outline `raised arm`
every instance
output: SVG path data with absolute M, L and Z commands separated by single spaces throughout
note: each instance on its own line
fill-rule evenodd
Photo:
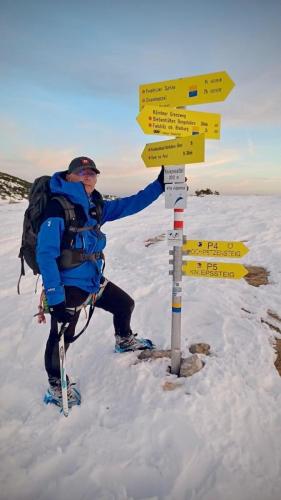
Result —
M 115 200 L 104 200 L 104 207 L 102 219 L 102 224 L 108 221 L 112 221 L 118 219 L 135 214 L 142 210 L 148 206 L 153 202 L 162 194 L 164 190 L 163 174 L 163 167 L 157 179 L 142 190 L 136 194 L 126 197 Z

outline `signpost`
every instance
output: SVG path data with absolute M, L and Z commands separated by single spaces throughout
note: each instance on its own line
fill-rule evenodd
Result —
M 175 183 L 171 184 L 165 184 L 165 208 L 174 208 L 172 209 L 179 208 L 186 208 L 187 198 L 187 192 L 186 183 Z
M 170 244 L 173 246 L 177 246 L 182 247 L 183 233 L 182 229 L 176 229 L 178 230 L 172 229 L 174 230 L 168 230 L 167 235 L 168 244 Z
M 212 278 L 221 279 L 240 279 L 244 277 L 248 272 L 246 268 L 242 264 L 230 263 L 211 262 L 203 261 L 188 261 L 183 264 L 182 269 L 184 275 L 194 277 Z
M 185 182 L 185 165 L 179 165 L 177 166 L 166 166 L 164 170 L 164 183 L 173 183 L 177 182 L 181 183 Z
M 154 105 L 161 106 L 165 105 L 174 107 L 215 102 L 225 100 L 228 95 L 234 86 L 234 83 L 225 71 L 206 74 L 147 84 L 140 85 L 139 94 L 139 107 L 140 111 L 145 105 Z
M 195 163 L 203 162 L 205 157 L 205 149 L 204 134 L 193 136 L 151 143 L 146 145 L 141 156 L 147 168 L 148 167 L 158 167 L 161 165 L 173 165 Z
M 144 133 L 149 134 L 154 134 L 175 135 L 178 137 L 182 137 L 204 133 L 205 138 L 214 139 L 220 139 L 220 114 L 185 110 L 183 109 L 176 109 L 168 107 L 152 106 L 148 105 L 143 108 L 137 117 L 137 120 Z
M 182 261 L 182 254 L 188 255 L 239 258 L 249 250 L 240 242 L 233 242 L 198 240 L 187 241 L 183 233 L 184 222 L 183 218 L 187 197 L 187 188 L 185 182 L 185 164 L 190 164 L 203 162 L 205 157 L 205 139 L 220 139 L 220 114 L 191 111 L 179 108 L 188 105 L 210 103 L 224 100 L 234 87 L 234 83 L 225 71 L 201 75 L 140 85 L 139 92 L 139 107 L 140 111 L 137 120 L 144 132 L 150 134 L 176 135 L 176 139 L 169 140 L 147 144 L 143 150 L 142 157 L 146 167 L 154 167 L 165 166 L 164 180 L 165 184 L 165 207 L 173 209 L 174 215 L 173 229 L 168 231 L 168 243 L 174 249 L 169 251 L 173 258 L 169 261 L 173 267 L 170 273 L 173 277 L 172 292 L 171 355 L 171 373 L 179 376 L 181 360 L 181 332 L 182 276 L 234 279 L 239 279 L 247 274 L 247 270 L 240 264 L 221 263 L 200 261 Z
M 197 240 L 189 240 L 184 242 L 182 249 L 183 250 L 183 254 L 191 256 L 217 257 L 240 258 L 246 254 L 249 250 L 242 242 L 228 241 L 219 241 Z

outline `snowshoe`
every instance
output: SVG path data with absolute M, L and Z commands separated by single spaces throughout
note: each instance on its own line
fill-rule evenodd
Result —
M 156 347 L 150 339 L 138 338 L 137 339 L 137 334 L 132 334 L 128 337 L 121 337 L 117 335 L 115 336 L 116 340 L 115 348 L 115 352 L 121 353 L 131 351 L 141 350 L 148 349 L 153 349 Z
M 45 404 L 54 404 L 62 409 L 62 393 L 61 391 L 60 380 L 59 383 L 55 385 L 50 385 L 45 394 L 43 400 Z M 68 405 L 70 409 L 73 406 L 81 404 L 81 396 L 80 392 L 74 383 L 69 383 L 67 391 L 68 399 Z

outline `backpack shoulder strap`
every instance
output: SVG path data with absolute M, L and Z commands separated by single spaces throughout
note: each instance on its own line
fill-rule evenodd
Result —
M 95 208 L 91 210 L 92 215 L 95 217 L 99 226 L 101 225 L 102 213 L 103 211 L 104 201 L 102 196 L 101 193 L 96 190 L 95 189 L 92 195 L 92 199 L 95 204 Z
M 55 196 L 52 196 L 52 199 L 58 201 L 63 209 L 65 214 L 65 222 L 67 227 L 76 222 L 76 218 L 75 207 L 65 196 L 59 195 Z

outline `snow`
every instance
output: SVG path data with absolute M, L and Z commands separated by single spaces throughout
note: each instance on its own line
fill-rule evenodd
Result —
M 38 325 L 33 317 L 37 310 L 39 295 L 34 293 L 35 279 L 31 272 L 21 281 L 21 296 L 16 295 L 16 285 L 20 268 L 18 254 L 23 213 L 27 202 L 0 205 L 1 231 L 1 405 L 0 416 L 1 500 L 145 500 L 279 500 L 281 496 L 281 380 L 274 366 L 275 354 L 271 344 L 274 332 L 259 319 L 266 319 L 268 308 L 280 314 L 281 272 L 281 198 L 276 196 L 210 196 L 199 198 L 190 196 L 185 214 L 185 232 L 190 239 L 202 239 L 243 241 L 251 251 L 241 260 L 245 264 L 265 266 L 270 272 L 270 284 L 254 288 L 244 280 L 217 280 L 183 277 L 182 351 L 184 356 L 189 355 L 188 348 L 193 342 L 208 342 L 211 346 L 211 356 L 201 356 L 205 363 L 204 369 L 189 378 L 181 379 L 167 373 L 169 361 L 165 359 L 137 363 L 137 353 L 115 354 L 112 321 L 110 314 L 97 310 L 87 331 L 70 349 L 67 358 L 68 373 L 79 382 L 83 400 L 82 406 L 73 408 L 68 418 L 63 417 L 55 407 L 45 406 L 42 401 L 47 382 L 43 364 L 44 349 L 48 334 L 48 325 Z M 168 273 L 168 247 L 165 240 L 145 248 L 144 241 L 172 229 L 172 211 L 165 209 L 163 197 L 150 207 L 135 216 L 108 224 L 104 228 L 108 238 L 105 275 L 134 297 L 136 305 L 132 324 L 134 331 L 149 337 L 161 348 L 170 348 L 171 298 L 171 278 Z M 174 391 L 163 391 L 166 380 L 180 384 Z

